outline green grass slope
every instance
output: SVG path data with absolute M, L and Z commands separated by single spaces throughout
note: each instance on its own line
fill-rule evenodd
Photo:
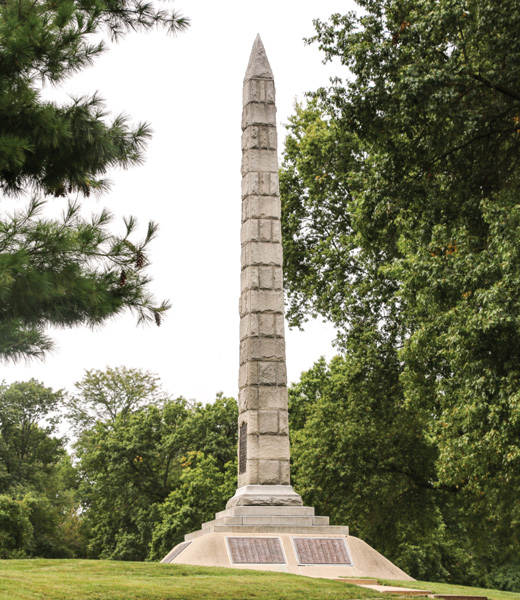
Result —
M 0 600 L 236 600 L 340 600 L 378 598 L 381 594 L 345 583 L 279 573 L 144 563 L 74 560 L 0 560 Z M 463 588 L 468 593 L 486 595 L 493 600 L 520 600 L 520 594 Z M 459 593 L 460 587 L 417 582 L 414 586 L 446 593 Z
M 377 594 L 348 584 L 284 574 L 230 569 L 194 567 L 148 563 L 104 561 L 68 560 L 0 560 L 0 600 L 202 600 L 343 600 L 351 598 L 375 598 Z

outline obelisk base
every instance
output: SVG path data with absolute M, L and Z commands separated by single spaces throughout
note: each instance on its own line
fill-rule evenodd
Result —
M 250 569 L 284 572 L 315 577 L 335 578 L 342 577 L 372 577 L 399 580 L 412 580 L 409 576 L 364 542 L 349 535 L 348 526 L 329 525 L 329 517 L 315 515 L 314 507 L 302 506 L 300 497 L 288 486 L 249 485 L 241 487 L 230 501 L 239 502 L 263 498 L 265 502 L 278 498 L 299 501 L 299 505 L 279 505 L 267 504 L 245 505 L 235 504 L 216 514 L 215 519 L 202 524 L 202 529 L 190 533 L 162 559 L 163 563 Z
M 244 506 L 237 505 L 216 514 L 214 520 L 203 524 L 200 530 L 187 534 L 184 541 L 176 546 L 163 558 L 162 563 L 249 569 L 284 572 L 315 577 L 335 578 L 342 577 L 371 577 L 400 580 L 412 580 L 408 575 L 361 540 L 350 535 L 347 526 L 330 526 L 328 517 L 314 516 L 314 508 L 302 506 Z
M 291 485 L 246 485 L 237 489 L 234 496 L 227 502 L 226 507 L 228 509 L 237 506 L 303 506 L 302 498 L 293 489 Z

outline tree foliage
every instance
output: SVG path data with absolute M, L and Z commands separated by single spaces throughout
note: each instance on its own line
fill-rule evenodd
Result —
M 19 192 L 28 186 L 45 193 L 60 196 L 69 191 L 78 191 L 87 194 L 106 185 L 102 177 L 110 166 L 127 166 L 141 162 L 143 145 L 150 132 L 145 123 L 132 130 L 125 116 L 118 116 L 110 123 L 106 122 L 102 101 L 96 93 L 73 100 L 68 104 L 60 105 L 42 99 L 39 83 L 59 84 L 72 74 L 87 67 L 107 49 L 104 40 L 95 41 L 94 34 L 105 34 L 117 38 L 129 31 L 164 25 L 171 34 L 184 30 L 189 22 L 175 11 L 157 10 L 152 3 L 139 0 L 92 1 L 78 0 L 38 1 L 20 0 L 15 3 L 3 3 L 0 9 L 0 36 L 2 40 L 2 58 L 0 62 L 2 133 L 0 140 L 0 185 L 6 192 Z
M 130 241 L 136 224 L 133 218 L 126 219 L 126 234 L 119 236 L 109 233 L 110 213 L 105 210 L 90 219 L 81 218 L 78 201 L 71 200 L 62 220 L 42 218 L 43 196 L 88 195 L 108 190 L 107 171 L 114 166 L 127 167 L 141 163 L 145 145 L 151 130 L 145 122 L 132 127 L 127 116 L 119 115 L 110 121 L 102 99 L 96 92 L 60 104 L 44 99 L 42 85 L 62 85 L 70 75 L 87 67 L 107 49 L 103 37 L 119 38 L 129 31 L 160 26 L 174 34 L 187 28 L 188 20 L 175 11 L 157 10 L 153 4 L 139 0 L 94 1 L 72 0 L 20 0 L 0 4 L 0 41 L 2 50 L 0 60 L 0 187 L 5 195 L 34 195 L 28 208 L 13 215 L 2 213 L 0 223 L 0 358 L 7 359 L 41 356 L 53 346 L 44 330 L 47 325 L 66 326 L 101 324 L 127 307 L 137 312 L 139 321 L 154 320 L 159 324 L 168 302 L 158 303 L 149 292 L 145 249 L 156 233 L 156 225 L 151 223 L 143 242 Z
M 108 367 L 103 370 L 87 370 L 82 380 L 75 384 L 76 394 L 70 396 L 67 401 L 68 417 L 75 431 L 80 434 L 89 430 L 98 420 L 108 424 L 115 423 L 117 418 L 125 420 L 129 414 L 144 406 L 152 404 L 160 405 L 167 399 L 167 395 L 161 388 L 159 378 L 154 374 L 137 369 L 127 368 L 123 366 L 114 368 Z
M 55 392 L 34 380 L 9 385 L 3 384 L 0 389 L 0 486 L 2 490 L 14 489 L 18 487 L 43 490 L 56 465 L 64 454 L 63 441 L 57 437 L 55 412 L 63 396 L 61 392 Z M 42 424 L 45 419 L 48 424 Z
M 227 500 L 232 496 L 236 488 L 237 461 L 233 460 L 226 463 L 223 468 L 219 466 L 216 458 L 200 452 L 189 452 L 183 464 L 178 486 L 172 491 L 159 508 L 159 521 L 154 529 L 148 557 L 151 560 L 161 560 L 174 546 L 183 541 L 186 533 L 198 530 L 202 524 L 215 518 L 215 513 L 223 509 Z
M 7 558 L 27 556 L 68 557 L 83 554 L 82 541 L 72 536 L 72 532 L 80 527 L 76 517 L 79 506 L 76 496 L 77 476 L 65 449 L 65 440 L 59 436 L 58 427 L 59 417 L 57 411 L 62 402 L 63 392 L 55 392 L 34 380 L 0 386 L 0 556 Z
M 81 480 L 80 494 L 88 524 L 89 536 L 87 553 L 94 558 L 108 558 L 126 560 L 143 560 L 150 556 L 157 557 L 163 550 L 165 555 L 184 533 L 201 525 L 211 512 L 222 507 L 227 498 L 222 496 L 228 489 L 221 480 L 224 476 L 236 483 L 236 468 L 229 467 L 228 463 L 233 462 L 236 454 L 236 434 L 237 406 L 234 400 L 218 396 L 213 404 L 190 403 L 180 398 L 144 405 L 132 411 L 121 411 L 114 417 L 96 421 L 95 425 L 83 431 L 76 444 Z M 204 494 L 197 496 L 194 491 L 204 488 Z
M 63 405 L 63 392 L 55 392 L 35 381 L 5 385 L 0 390 L 0 558 L 29 557 L 85 557 L 130 560 L 160 559 L 188 532 L 198 528 L 217 511 L 222 509 L 236 487 L 237 403 L 218 394 L 214 403 L 205 405 L 181 398 L 173 399 L 162 391 L 159 379 L 151 373 L 120 367 L 103 371 L 88 371 L 77 387 L 79 392 L 72 402 L 76 437 L 74 456 L 69 456 L 58 432 L 66 423 L 63 410 L 55 411 Z
M 285 271 L 292 324 L 301 324 L 309 315 L 320 314 L 337 325 L 339 348 L 353 354 L 362 343 L 378 354 L 380 366 L 393 354 L 395 374 L 400 387 L 395 400 L 406 413 L 420 419 L 436 453 L 428 478 L 438 490 L 460 490 L 474 514 L 485 514 L 487 526 L 500 540 L 503 561 L 517 561 L 520 516 L 517 492 L 520 481 L 519 325 L 520 239 L 519 214 L 520 99 L 519 74 L 520 40 L 515 33 L 520 17 L 514 0 L 492 1 L 360 0 L 361 14 L 333 15 L 328 22 L 316 21 L 316 35 L 310 40 L 324 51 L 326 61 L 336 61 L 343 77 L 334 79 L 329 87 L 311 94 L 290 120 L 281 175 Z
M 416 411 L 402 402 L 402 387 L 399 381 L 399 363 L 395 352 L 389 351 L 385 356 L 367 340 L 355 352 L 335 357 L 328 365 L 322 358 L 290 388 L 290 406 L 293 483 L 307 504 L 315 506 L 318 513 L 330 515 L 333 524 L 348 524 L 351 532 L 376 548 L 412 576 L 424 580 L 450 581 L 475 585 L 486 583 L 486 569 L 503 549 L 499 538 L 487 531 L 482 533 L 479 523 L 489 520 L 494 511 L 479 505 L 479 498 L 462 490 L 439 485 L 436 476 L 436 465 L 439 453 L 435 439 L 430 436 L 427 415 Z

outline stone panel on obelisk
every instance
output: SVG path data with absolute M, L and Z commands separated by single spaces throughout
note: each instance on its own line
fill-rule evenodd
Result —
M 302 499 L 290 486 L 287 384 L 284 329 L 284 300 L 282 280 L 283 256 L 281 238 L 277 150 L 275 92 L 273 75 L 262 43 L 258 35 L 254 43 L 244 81 L 242 125 L 242 200 L 240 324 L 238 488 L 224 510 L 216 514 L 215 520 L 203 523 L 200 530 L 186 534 L 183 542 L 175 546 L 160 562 L 282 571 L 322 577 L 381 577 L 389 579 L 411 579 L 406 574 L 361 540 L 350 536 L 346 526 L 331 526 L 327 516 L 315 516 L 313 507 L 302 506 Z

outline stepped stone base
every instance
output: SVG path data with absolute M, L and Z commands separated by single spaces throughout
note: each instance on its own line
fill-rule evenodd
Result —
M 348 527 L 340 526 L 330 526 L 328 517 L 314 516 L 314 508 L 299 506 L 244 506 L 238 505 L 217 513 L 214 520 L 204 523 L 201 530 L 185 535 L 185 541 L 190 541 L 211 533 L 246 534 L 250 535 L 259 534 L 263 535 L 289 533 L 297 535 L 322 536 L 348 535 Z
M 409 576 L 361 540 L 349 535 L 348 526 L 329 526 L 329 517 L 315 516 L 314 508 L 302 506 L 251 506 L 235 505 L 215 515 L 215 519 L 203 524 L 200 530 L 186 535 L 183 543 L 177 545 L 161 562 L 165 563 L 275 571 L 335 579 L 341 577 L 376 577 L 403 580 L 413 580 Z

